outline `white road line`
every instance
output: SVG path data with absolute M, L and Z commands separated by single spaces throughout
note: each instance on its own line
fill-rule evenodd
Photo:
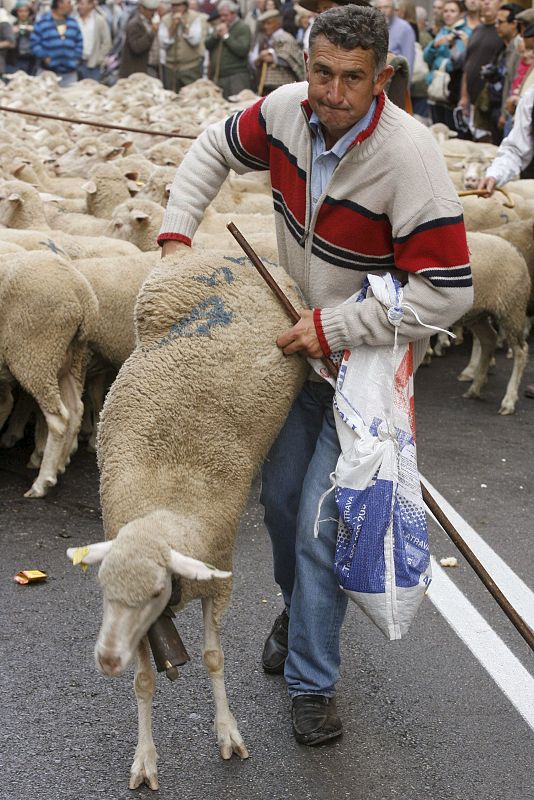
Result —
M 534 630 L 534 593 L 508 565 L 461 516 L 433 486 L 427 479 L 420 475 L 422 481 L 458 532 L 474 553 L 524 621 Z
M 534 679 L 457 587 L 432 556 L 432 569 L 433 579 L 427 594 L 430 600 L 481 664 L 531 728 L 534 730 Z

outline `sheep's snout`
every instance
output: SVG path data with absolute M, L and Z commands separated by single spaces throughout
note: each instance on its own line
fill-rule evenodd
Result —
M 95 650 L 95 661 L 98 670 L 109 677 L 119 676 L 124 670 L 125 666 L 120 654 L 107 653 L 98 649 Z

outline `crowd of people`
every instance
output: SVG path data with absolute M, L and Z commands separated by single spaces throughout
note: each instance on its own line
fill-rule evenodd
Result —
M 284 84 L 304 79 L 304 54 L 314 17 L 329 6 L 346 4 L 346 0 L 223 0 L 105 0 L 76 0 L 75 9 L 72 0 L 0 0 L 0 76 L 22 69 L 32 75 L 46 69 L 56 73 L 63 87 L 87 77 L 110 84 L 137 71 L 159 77 L 167 89 L 176 91 L 203 76 L 211 78 L 228 98 L 248 87 L 263 95 Z M 431 14 L 410 0 L 374 0 L 374 4 L 386 17 L 389 33 L 390 63 L 406 77 L 406 89 L 392 99 L 427 123 L 443 122 L 462 137 L 499 144 L 512 128 L 515 109 L 524 92 L 534 83 L 534 10 L 498 0 L 434 0 Z M 356 5 L 367 5 L 366 0 L 357 0 Z

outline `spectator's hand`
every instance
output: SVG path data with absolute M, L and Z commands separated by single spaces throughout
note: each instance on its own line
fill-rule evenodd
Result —
M 274 62 L 273 54 L 269 51 L 271 50 L 265 49 L 267 50 L 262 50 L 259 55 L 259 59 L 257 59 L 261 62 L 272 63 Z
M 484 196 L 490 197 L 494 193 L 496 186 L 496 179 L 492 177 L 485 177 L 480 180 L 479 184 L 478 189 L 483 191 L 487 194 Z
M 159 22 L 152 22 L 151 25 L 151 27 L 154 33 L 157 33 L 159 28 Z
M 463 114 L 467 116 L 469 112 L 469 105 L 470 107 L 469 99 L 467 95 L 462 95 L 459 100 L 458 105 L 461 109 Z
M 438 47 L 442 45 L 445 45 L 450 46 L 450 45 L 454 39 L 454 37 L 452 34 L 448 34 L 443 36 L 438 39 L 434 40 L 434 44 L 433 42 L 434 47 Z
M 276 341 L 277 346 L 281 348 L 286 356 L 301 351 L 304 355 L 315 358 L 322 358 L 324 355 L 317 336 L 313 319 L 313 311 L 309 310 L 303 310 L 301 318 L 293 327 L 279 336 Z
M 506 118 L 504 114 L 501 114 L 498 119 L 497 123 L 497 127 L 501 130 L 503 129 L 506 121 Z
M 506 99 L 505 104 L 506 109 L 510 114 L 514 115 L 519 99 L 518 95 L 512 94 Z
M 219 22 L 216 26 L 215 30 L 216 34 L 219 38 L 221 38 L 228 33 L 228 27 L 225 22 L 224 24 L 223 22 Z
M 50 57 L 46 57 L 42 59 L 44 65 L 48 66 L 50 64 L 51 60 L 51 58 Z

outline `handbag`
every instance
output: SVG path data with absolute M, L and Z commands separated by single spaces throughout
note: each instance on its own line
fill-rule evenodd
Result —
M 450 75 L 446 71 L 445 67 L 447 62 L 446 61 L 441 64 L 439 68 L 433 72 L 431 81 L 428 87 L 427 96 L 428 94 L 428 100 L 434 103 L 447 103 L 449 96 L 449 91 Z

